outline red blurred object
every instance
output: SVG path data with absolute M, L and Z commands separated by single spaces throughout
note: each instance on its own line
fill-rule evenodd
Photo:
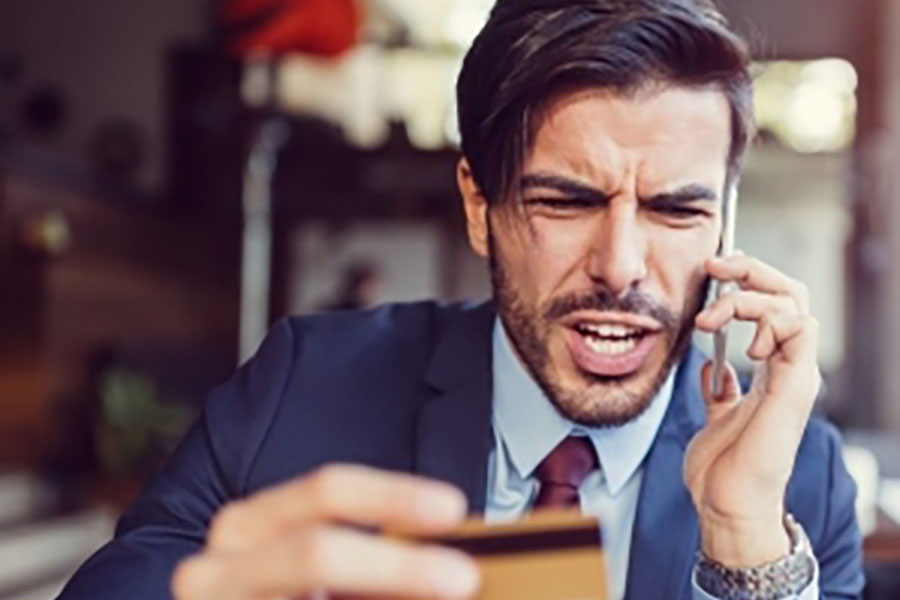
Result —
M 296 52 L 325 56 L 336 56 L 351 48 L 356 42 L 361 19 L 360 11 L 355 0 L 224 0 L 220 15 L 229 36 L 228 47 L 229 51 L 241 56 L 261 53 L 275 55 Z

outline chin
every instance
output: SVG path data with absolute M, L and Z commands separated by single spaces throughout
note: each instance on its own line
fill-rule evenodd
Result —
M 564 417 L 578 424 L 590 427 L 617 427 L 637 419 L 651 406 L 670 373 L 673 362 L 663 357 L 652 361 L 653 365 L 647 365 L 637 372 L 626 376 L 606 377 L 583 372 L 573 364 L 571 368 L 577 374 L 569 379 L 574 385 L 549 386 L 547 395 L 556 408 Z

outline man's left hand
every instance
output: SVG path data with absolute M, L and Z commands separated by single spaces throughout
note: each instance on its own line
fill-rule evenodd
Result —
M 810 314 L 808 290 L 803 284 L 752 257 L 737 255 L 729 258 L 710 260 L 706 265 L 709 275 L 721 282 L 736 282 L 738 289 L 713 303 L 696 317 L 697 329 L 713 333 L 735 320 L 756 322 L 756 335 L 747 352 L 757 366 L 751 391 L 742 397 L 734 370 L 728 366 L 721 395 L 712 396 L 711 363 L 704 365 L 702 380 L 709 420 L 707 426 L 697 434 L 688 447 L 684 465 L 684 478 L 699 515 L 703 552 L 711 559 L 733 568 L 759 566 L 789 554 L 789 539 L 783 523 L 785 491 L 795 462 L 796 454 L 821 383 L 817 362 L 818 323 Z

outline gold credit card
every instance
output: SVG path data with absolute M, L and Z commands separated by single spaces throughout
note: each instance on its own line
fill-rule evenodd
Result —
M 586 517 L 575 511 L 536 511 L 520 521 L 489 525 L 479 518 L 469 520 L 461 528 L 449 535 L 422 541 L 456 548 L 476 558 L 482 570 L 482 590 L 477 600 L 607 600 L 607 587 L 599 524 L 595 518 Z

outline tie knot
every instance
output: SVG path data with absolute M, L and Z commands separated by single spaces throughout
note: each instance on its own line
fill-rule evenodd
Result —
M 588 438 L 570 436 L 558 445 L 537 467 L 536 475 L 540 483 L 540 490 L 536 503 L 538 507 L 560 507 L 578 504 L 578 489 L 590 473 L 599 466 L 594 447 Z

